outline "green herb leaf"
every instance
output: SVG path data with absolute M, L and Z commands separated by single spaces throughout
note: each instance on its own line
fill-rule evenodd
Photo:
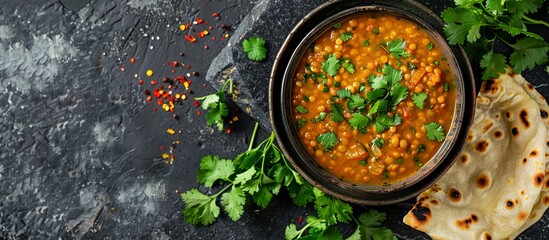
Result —
M 200 168 L 197 174 L 198 182 L 208 187 L 212 187 L 215 181 L 220 180 L 230 181 L 230 176 L 235 172 L 235 168 L 233 162 L 228 160 L 222 160 L 217 156 L 208 155 L 203 157 L 200 164 Z
M 388 101 L 386 100 L 379 100 L 374 103 L 374 104 L 370 109 L 368 113 L 369 114 L 382 113 L 386 113 L 388 109 Z
M 507 66 L 506 64 L 506 60 L 505 56 L 501 54 L 497 54 L 491 51 L 489 53 L 485 54 L 480 62 L 480 66 L 485 69 L 484 70 L 482 76 L 483 79 L 497 78 L 498 77 L 500 73 L 504 73 Z
M 366 105 L 365 104 L 365 100 L 360 95 L 356 94 L 352 94 L 348 99 L 347 104 L 349 111 L 355 111 L 364 109 Z
M 336 22 L 333 26 L 334 28 L 339 29 L 341 28 L 341 24 L 339 21 L 337 24 Z
M 386 93 L 386 90 L 384 89 L 374 89 L 366 94 L 366 98 L 369 102 L 373 102 L 379 99 L 384 97 Z
M 532 38 L 523 38 L 518 40 L 513 46 L 515 50 L 510 56 L 509 61 L 514 67 L 515 72 L 520 73 L 525 70 L 529 69 L 533 69 L 537 65 L 542 65 L 548 61 L 548 56 L 549 46 L 544 41 Z
M 300 129 L 307 123 L 307 120 L 305 119 L 300 119 L 298 120 L 297 121 L 297 128 Z
M 479 31 L 482 23 L 478 18 L 476 14 L 472 10 L 461 8 L 448 8 L 442 12 L 442 17 L 447 24 L 444 28 L 445 34 L 450 44 L 464 44 L 466 37 L 469 42 L 474 42 L 480 35 Z
M 413 103 L 420 109 L 423 109 L 424 107 L 424 102 L 428 97 L 426 93 L 424 92 L 419 93 L 413 94 L 412 99 Z
M 340 200 L 327 195 L 315 187 L 313 190 L 316 198 L 315 203 L 315 208 L 317 211 L 319 217 L 325 219 L 327 223 L 332 224 L 339 222 L 347 223 L 351 220 L 352 208 L 349 204 L 345 203 Z
M 382 147 L 385 142 L 383 139 L 379 139 L 377 138 L 373 140 L 372 143 L 374 145 L 378 147 L 378 148 L 382 148 Z
M 349 89 L 340 89 L 342 90 L 338 90 L 337 93 L 338 97 L 343 98 L 349 98 L 351 95 L 351 93 Z
M 339 38 L 344 42 L 348 41 L 348 40 L 352 39 L 353 35 L 352 32 L 346 31 L 348 32 L 345 32 L 341 34 L 340 34 Z
M 428 46 L 427 44 L 427 49 L 430 50 L 432 50 L 434 48 L 434 44 L 431 42 L 429 42 Z
M 388 129 L 389 127 L 394 125 L 394 119 L 385 114 L 379 114 L 375 119 L 375 124 L 376 131 L 377 133 L 381 133 Z
M 320 112 L 319 115 L 318 115 L 314 118 L 310 120 L 314 123 L 317 123 L 322 121 L 326 118 L 327 114 L 326 112 Z
M 373 29 L 372 32 L 372 33 L 377 34 L 381 33 L 380 32 L 379 27 L 377 27 Z
M 220 210 L 215 201 L 216 198 L 208 196 L 200 192 L 196 189 L 192 189 L 188 191 L 181 194 L 181 198 L 185 203 L 185 208 L 183 211 L 183 216 L 186 223 L 191 224 L 197 224 L 208 225 L 214 222 L 217 217 L 219 216 Z
M 388 42 L 386 43 L 388 52 L 392 54 L 396 59 L 398 59 L 402 57 L 408 57 L 409 55 L 409 53 L 404 50 L 406 43 L 403 39 L 396 39 L 398 40 Z
M 313 192 L 313 188 L 310 184 L 306 183 L 301 185 L 300 185 L 298 189 L 294 191 L 293 192 L 291 188 L 290 191 L 290 196 L 295 204 L 298 206 L 303 207 L 307 205 L 307 203 L 312 202 L 314 201 L 315 197 Z
M 224 208 L 225 211 L 229 216 L 232 221 L 237 221 L 242 215 L 244 211 L 243 207 L 246 202 L 246 200 L 245 193 L 238 187 L 233 186 L 230 192 L 223 193 L 221 197 L 221 203 Z
M 409 93 L 408 88 L 404 86 L 399 83 L 398 83 L 394 85 L 393 86 L 390 92 L 391 99 L 390 104 L 391 109 L 394 110 L 398 104 L 407 98 Z
M 402 79 L 403 78 L 402 73 L 400 70 L 398 70 L 387 64 L 385 66 L 384 64 L 383 73 L 385 74 L 384 78 L 389 85 L 390 86 L 392 86 L 400 82 Z
M 350 73 L 355 73 L 355 69 L 354 65 L 350 62 L 350 59 L 346 58 L 342 60 L 342 64 L 343 68 L 344 68 Z
M 316 139 L 316 140 L 322 147 L 325 151 L 331 151 L 339 141 L 335 133 L 330 131 L 319 135 Z
M 364 239 L 375 240 L 379 239 L 388 240 L 397 240 L 397 238 L 391 230 L 381 225 L 381 222 L 386 219 L 386 214 L 371 209 L 366 212 L 360 215 L 357 221 L 357 229 L 351 236 L 357 239 Z
M 440 142 L 442 142 L 443 141 L 445 137 L 444 128 L 437 123 L 435 122 L 431 122 L 429 123 L 424 125 L 424 126 L 426 130 L 427 138 L 430 140 L 436 140 Z
M 359 129 L 357 130 L 362 131 L 364 130 L 366 126 L 370 124 L 371 120 L 370 118 L 359 113 L 354 113 L 349 121 L 350 126 L 354 128 L 355 129 Z
M 249 37 L 242 42 L 242 44 L 244 52 L 248 54 L 248 58 L 251 60 L 256 61 L 261 61 L 265 59 L 266 58 L 267 50 L 265 47 L 265 41 L 263 38 L 257 37 Z
M 343 116 L 343 107 L 339 104 L 331 104 L 331 112 L 330 110 L 331 117 L 330 119 L 335 122 L 340 122 L 346 119 Z
M 296 108 L 296 112 L 297 110 L 298 112 L 303 114 L 308 113 L 308 111 L 304 106 L 300 105 L 299 104 Z
M 329 58 L 322 63 L 322 69 L 327 73 L 332 76 L 332 77 L 336 75 L 341 66 L 340 63 L 340 61 L 333 55 L 332 54 Z
M 365 41 L 364 39 L 363 45 L 365 46 L 369 46 L 370 44 L 369 40 L 367 38 Z

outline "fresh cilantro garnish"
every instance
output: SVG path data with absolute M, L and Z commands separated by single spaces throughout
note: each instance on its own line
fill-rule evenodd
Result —
M 387 112 L 388 108 L 388 101 L 386 100 L 378 100 L 373 104 L 368 113 L 370 115 L 377 113 L 383 113 Z
M 416 129 L 413 127 L 410 128 L 413 135 L 417 134 L 416 133 Z
M 449 91 L 450 87 L 448 83 L 444 83 L 443 88 L 443 89 L 445 92 Z
M 383 139 L 379 139 L 377 138 L 373 140 L 372 143 L 374 145 L 378 147 L 378 148 L 382 148 L 382 147 L 385 142 Z
M 424 125 L 424 126 L 426 130 L 427 138 L 430 140 L 436 140 L 440 142 L 442 142 L 443 141 L 445 137 L 444 128 L 437 123 L 435 122 L 431 122 L 429 123 Z
M 340 34 L 339 38 L 344 42 L 348 41 L 348 40 L 352 39 L 353 35 L 352 32 L 346 31 L 348 32 L 345 32 L 341 34 Z
M 469 57 L 476 61 L 480 61 L 480 65 L 483 69 L 482 78 L 485 80 L 496 77 L 505 72 L 507 64 L 511 65 L 516 73 L 545 64 L 548 60 L 549 44 L 539 35 L 529 30 L 529 26 L 538 25 L 547 27 L 542 31 L 546 31 L 549 25 L 546 21 L 533 19 L 527 15 L 536 12 L 542 5 L 544 1 L 537 0 L 519 1 L 510 0 L 508 1 L 456 1 L 457 8 L 448 8 L 442 12 L 442 17 L 446 24 L 444 31 L 450 44 L 463 44 Z M 495 50 L 496 43 L 505 44 L 513 50 L 510 55 L 501 54 L 509 51 L 505 50 L 500 53 Z M 523 36 L 513 41 L 512 37 L 518 37 Z
M 331 117 L 330 119 L 335 122 L 340 122 L 344 120 L 345 119 L 343 116 L 343 107 L 339 104 L 331 104 L 331 112 L 330 110 Z
M 393 123 L 394 125 L 395 126 L 400 125 L 402 122 L 402 116 L 399 114 L 395 114 Z
M 223 160 L 216 156 L 206 155 L 208 156 L 203 157 L 200 165 L 200 169 L 197 174 L 198 182 L 208 187 L 212 187 L 215 181 L 218 180 L 230 181 L 229 178 L 235 171 L 235 168 L 233 162 L 229 160 Z
M 339 141 L 338 141 L 337 137 L 335 133 L 330 131 L 319 135 L 316 139 L 317 142 L 322 146 L 325 151 L 331 151 Z
M 225 90 L 226 86 L 229 86 L 229 93 L 232 94 L 232 86 L 233 82 L 232 79 L 227 80 L 219 91 L 213 94 L 208 95 L 201 97 L 195 98 L 195 100 L 202 101 L 201 107 L 205 110 L 208 110 L 208 113 L 206 115 L 206 122 L 208 126 L 217 126 L 218 130 L 222 130 L 224 125 L 223 118 L 228 116 L 228 111 L 227 104 L 223 100 L 225 97 Z
M 420 152 L 420 153 L 425 151 L 426 149 L 426 145 L 424 144 L 419 144 L 418 148 L 418 152 Z
M 349 204 L 345 203 L 340 200 L 327 195 L 323 192 L 315 188 L 313 191 L 316 198 L 315 203 L 315 208 L 318 212 L 319 217 L 325 219 L 327 223 L 332 224 L 339 222 L 347 223 L 351 220 L 352 208 Z
M 434 65 L 439 66 L 439 61 L 437 60 L 436 59 L 433 63 Z
M 261 61 L 265 59 L 267 54 L 267 50 L 265 46 L 265 41 L 263 38 L 257 37 L 249 37 L 242 42 L 242 44 L 244 52 L 248 54 L 248 58 L 251 60 L 256 61 Z
M 307 120 L 305 119 L 300 119 L 298 120 L 297 121 L 297 128 L 300 129 L 307 123 Z
M 408 97 L 409 92 L 407 87 L 404 86 L 399 83 L 396 84 L 392 86 L 390 93 L 391 99 L 390 103 L 390 107 L 393 111 L 395 109 L 398 104 Z
M 409 70 L 415 70 L 417 68 L 415 64 L 411 62 L 408 62 L 407 66 Z
M 368 117 L 360 113 L 354 113 L 349 121 L 349 125 L 353 128 L 358 130 L 362 132 L 364 131 L 366 126 L 370 124 L 371 119 Z
M 355 66 L 351 63 L 349 58 L 344 58 L 346 59 L 342 59 L 342 64 L 341 62 L 342 67 L 346 69 L 349 73 L 355 73 Z
M 332 77 L 336 75 L 341 66 L 340 63 L 340 62 L 334 55 L 330 55 L 322 64 L 322 69 L 327 73 L 332 76 Z
M 320 122 L 324 120 L 326 118 L 327 114 L 326 112 L 320 112 L 319 115 L 318 115 L 314 118 L 310 120 L 315 123 Z
M 375 124 L 374 124 L 377 133 L 381 133 L 388 129 L 391 126 L 395 125 L 394 119 L 385 114 L 378 114 L 378 115 L 375 119 Z
M 352 94 L 348 99 L 347 104 L 348 109 L 351 111 L 363 110 L 365 107 L 365 100 L 360 95 L 356 94 Z
M 340 29 L 341 27 L 341 23 L 339 22 L 334 24 L 333 23 L 333 27 L 337 29 Z
M 343 98 L 348 98 L 352 95 L 351 94 L 350 90 L 346 89 L 340 89 L 342 90 L 338 90 L 337 93 L 338 97 Z
M 428 46 L 427 44 L 427 49 L 430 50 L 431 50 L 435 47 L 433 43 L 431 42 L 429 42 Z
M 402 57 L 408 57 L 409 55 L 410 54 L 404 50 L 406 43 L 403 39 L 396 39 L 398 40 L 388 42 L 386 43 L 386 47 L 382 45 L 381 46 L 384 50 L 391 54 L 397 59 L 401 58 Z
M 381 33 L 380 32 L 379 27 L 377 27 L 373 29 L 372 32 L 372 33 L 377 34 Z
M 422 93 L 417 93 L 412 95 L 412 100 L 415 105 L 420 109 L 423 109 L 424 107 L 424 102 L 428 97 L 426 93 L 424 92 L 420 92 Z
M 367 165 L 367 161 L 365 160 L 361 160 L 360 159 L 359 164 L 363 166 Z
M 398 158 L 394 161 L 398 164 L 402 164 L 403 162 L 403 158 L 401 157 Z
M 367 38 L 365 41 L 364 39 L 363 45 L 365 46 L 369 46 L 370 44 L 369 40 Z
M 296 111 L 298 111 L 298 112 L 303 114 L 308 113 L 308 112 L 307 108 L 303 107 L 305 106 L 299 105 L 296 107 Z
M 369 102 L 373 102 L 381 98 L 383 98 L 386 94 L 386 89 L 382 88 L 378 89 L 374 89 L 366 94 L 366 98 Z

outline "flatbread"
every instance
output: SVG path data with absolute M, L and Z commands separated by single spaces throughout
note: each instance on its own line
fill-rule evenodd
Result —
M 547 131 L 547 116 L 539 110 L 549 111 L 546 102 L 533 92 L 525 81 L 521 81 L 518 75 L 511 76 L 506 74 L 497 79 L 484 82 L 479 93 L 474 121 L 467 139 L 467 145 L 457 161 L 435 185 L 418 196 L 416 205 L 403 219 L 404 223 L 428 234 L 435 239 L 498 239 L 513 238 L 540 218 L 547 207 L 545 200 L 547 192 L 546 164 L 547 143 L 549 139 Z

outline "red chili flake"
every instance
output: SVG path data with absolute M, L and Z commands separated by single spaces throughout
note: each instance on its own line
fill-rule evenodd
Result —
M 209 46 L 207 45 L 204 46 L 205 49 L 209 49 Z
M 153 90 L 153 95 L 154 93 L 155 98 L 159 98 L 161 94 L 158 89 L 154 89 L 156 90 Z
M 213 30 L 213 26 L 211 26 L 207 29 L 212 30 Z
M 173 61 L 172 64 L 173 67 L 176 67 L 180 64 L 176 61 Z
M 298 223 L 301 224 L 303 222 L 303 218 L 301 215 L 298 219 Z
M 150 94 L 150 91 L 146 89 L 144 91 L 143 89 L 143 94 L 148 95 Z
M 196 38 L 194 36 L 190 35 L 185 35 L 185 39 L 192 43 L 196 42 Z
M 163 100 L 162 99 L 158 99 L 157 101 L 157 105 L 162 105 L 163 104 Z
M 157 111 L 157 107 L 155 107 L 154 106 L 153 111 Z
M 230 31 L 231 29 L 231 25 L 224 25 L 224 24 L 220 27 L 225 31 Z
M 191 65 L 188 65 L 187 68 L 190 69 L 191 67 Z
M 152 96 L 148 96 L 147 99 L 147 101 L 149 104 L 152 100 Z
M 175 73 L 175 70 L 173 69 L 172 68 L 171 73 Z
M 151 85 L 155 85 L 159 83 L 155 80 L 151 80 Z
M 229 135 L 232 131 L 232 129 L 228 128 L 226 130 L 227 135 L 228 133 Z
M 183 54 L 185 53 L 181 52 L 178 54 L 182 57 L 185 55 Z
M 212 36 L 211 40 L 215 40 L 217 38 L 213 37 Z
M 124 72 L 126 69 L 122 66 L 119 67 L 120 71 Z
M 220 38 L 221 42 L 222 41 L 226 39 L 223 37 Z
M 170 62 L 166 61 L 165 64 L 166 66 L 170 66 L 172 64 Z
M 164 150 L 164 146 L 160 146 L 159 148 L 160 150 Z
M 144 80 L 140 79 L 138 82 L 139 85 L 143 85 L 144 84 Z
M 136 59 L 135 61 L 135 58 L 131 57 L 133 58 L 130 58 L 130 62 L 133 63 L 135 63 Z
M 200 104 L 197 100 L 193 100 L 195 101 L 193 102 L 195 107 L 199 107 L 200 105 Z
M 200 24 L 204 22 L 204 20 L 198 17 L 197 17 L 195 21 L 197 23 L 195 24 Z
M 201 113 L 198 109 L 196 112 L 197 116 L 200 116 L 201 114 Z
M 219 13 L 215 12 L 211 15 L 214 17 L 219 17 Z
M 204 23 L 207 25 L 209 25 L 209 22 L 207 21 Z

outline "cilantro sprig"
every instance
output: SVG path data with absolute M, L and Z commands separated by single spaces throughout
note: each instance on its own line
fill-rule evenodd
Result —
M 485 80 L 496 77 L 505 71 L 507 64 L 511 65 L 516 73 L 520 73 L 525 70 L 532 69 L 537 66 L 543 66 L 548 60 L 549 45 L 541 36 L 529 30 L 528 25 L 539 25 L 545 27 L 549 30 L 549 23 L 531 18 L 528 14 L 535 13 L 542 5 L 544 1 L 534 0 L 480 1 L 456 1 L 457 8 L 448 8 L 442 12 L 442 17 L 446 24 L 444 31 L 450 44 L 459 44 L 464 46 L 469 57 L 474 61 L 478 61 L 483 69 L 482 78 Z M 512 49 L 512 53 L 507 56 L 493 49 L 497 42 L 506 45 Z
M 242 42 L 243 49 L 246 54 L 247 52 L 247 55 L 250 60 L 257 61 L 261 61 L 265 59 L 267 55 L 267 49 L 265 46 L 265 41 L 263 38 L 259 37 L 249 37 Z
M 382 49 L 383 49 L 388 53 L 392 54 L 396 59 L 400 59 L 402 57 L 409 57 L 409 53 L 405 51 L 406 42 L 402 39 L 398 39 L 394 41 L 387 42 L 385 47 L 382 43 L 381 45 Z
M 229 85 L 229 93 L 232 94 L 233 92 L 233 80 L 229 78 L 224 84 L 220 90 L 213 94 L 195 98 L 196 101 L 202 101 L 201 106 L 203 110 L 209 110 L 205 117 L 207 122 L 207 126 L 217 126 L 219 131 L 223 130 L 224 122 L 224 118 L 228 116 L 228 110 L 227 105 L 224 101 L 225 97 L 225 88 Z
M 424 125 L 424 126 L 426 130 L 427 138 L 430 140 L 437 140 L 438 142 L 442 142 L 445 138 L 444 128 L 442 126 L 435 122 L 431 122 L 429 123 Z

